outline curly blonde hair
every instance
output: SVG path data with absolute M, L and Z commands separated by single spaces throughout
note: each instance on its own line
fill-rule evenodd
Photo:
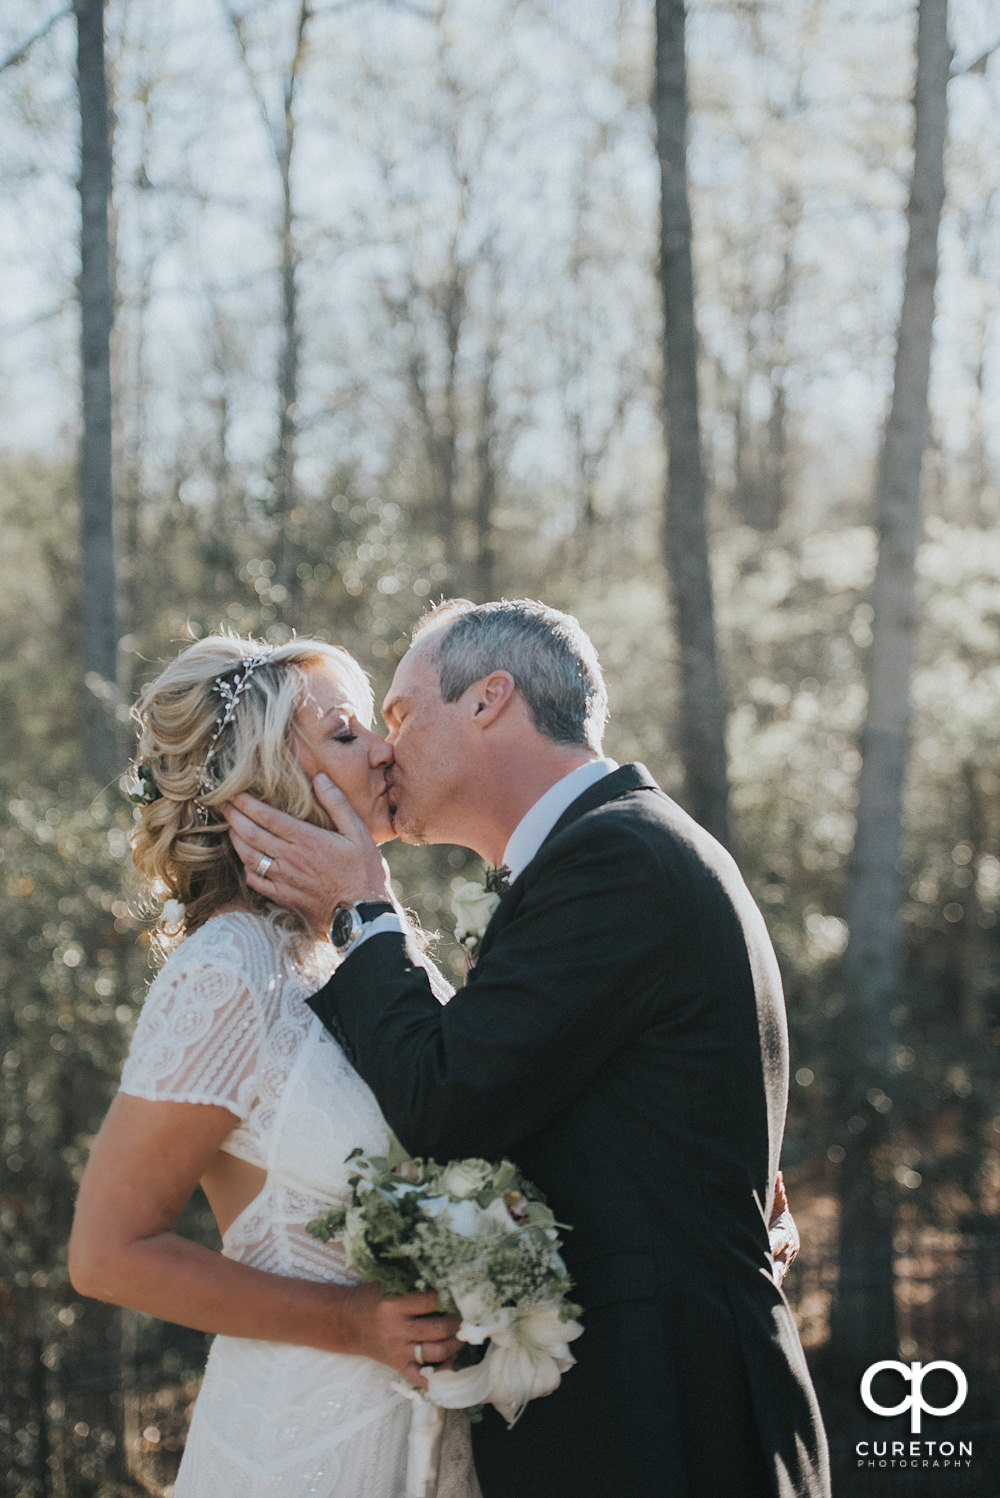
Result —
M 201 639 L 185 650 L 143 690 L 132 711 L 139 737 L 135 768 L 158 795 L 141 806 L 132 839 L 133 862 L 152 894 L 162 902 L 176 901 L 184 908 L 181 920 L 168 919 L 162 911 L 152 937 L 161 951 L 196 930 L 221 909 L 233 903 L 268 916 L 298 946 L 310 938 L 302 920 L 291 911 L 281 910 L 247 886 L 243 866 L 228 837 L 228 825 L 217 808 L 243 790 L 285 812 L 318 825 L 330 826 L 297 759 L 295 720 L 309 693 L 308 670 L 329 663 L 343 684 L 344 696 L 361 721 L 371 724 L 374 709 L 371 687 L 365 672 L 345 650 L 314 638 L 296 638 L 269 651 L 252 639 L 221 633 Z M 227 693 L 244 678 L 234 710 L 227 712 Z M 244 661 L 261 657 L 248 674 Z

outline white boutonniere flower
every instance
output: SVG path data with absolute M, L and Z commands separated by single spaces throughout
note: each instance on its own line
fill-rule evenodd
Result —
M 506 869 L 490 869 L 485 882 L 467 881 L 454 890 L 452 897 L 452 907 L 456 920 L 456 939 L 465 949 L 472 960 L 476 959 L 483 936 L 506 888 Z

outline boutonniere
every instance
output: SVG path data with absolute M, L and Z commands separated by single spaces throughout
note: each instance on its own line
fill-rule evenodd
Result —
M 478 956 L 480 944 L 489 922 L 509 884 L 509 872 L 504 866 L 488 869 L 484 882 L 467 881 L 454 890 L 452 897 L 452 907 L 456 920 L 456 939 L 466 951 L 471 961 L 475 961 Z

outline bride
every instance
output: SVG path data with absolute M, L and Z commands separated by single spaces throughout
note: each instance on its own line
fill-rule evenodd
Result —
M 154 938 L 169 955 L 149 990 L 116 1097 L 95 1143 L 81 1187 L 69 1250 L 71 1279 L 77 1291 L 216 1335 L 175 1489 L 176 1498 L 396 1498 L 404 1492 L 410 1402 L 393 1384 L 424 1385 L 423 1366 L 449 1362 L 458 1348 L 455 1321 L 435 1313 L 435 1295 L 383 1296 L 379 1285 L 355 1283 L 338 1248 L 309 1238 L 304 1224 L 345 1198 L 351 1149 L 384 1154 L 389 1129 L 372 1094 L 304 1001 L 337 966 L 331 942 L 248 888 L 219 807 L 244 789 L 295 815 L 324 821 L 311 789 L 312 776 L 323 770 L 338 785 L 379 843 L 392 838 L 383 771 L 392 754 L 370 727 L 374 705 L 366 676 L 346 651 L 302 638 L 276 648 L 222 634 L 189 646 L 143 693 L 134 711 L 139 727 L 138 769 L 143 801 L 133 841 L 134 862 L 153 893 L 167 900 Z M 438 1498 L 478 1498 L 463 1415 L 447 1417 Z M 172 1228 L 199 1181 L 223 1236 L 221 1254 L 181 1237 Z

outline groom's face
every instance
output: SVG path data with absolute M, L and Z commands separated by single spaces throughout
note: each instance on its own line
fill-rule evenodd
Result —
M 462 787 L 468 775 L 467 713 L 462 702 L 446 703 L 441 696 L 438 672 L 426 659 L 427 647 L 417 643 L 400 662 L 382 708 L 394 761 L 388 770 L 389 802 L 395 832 L 405 841 L 413 843 L 455 841 L 452 823 L 460 808 Z

